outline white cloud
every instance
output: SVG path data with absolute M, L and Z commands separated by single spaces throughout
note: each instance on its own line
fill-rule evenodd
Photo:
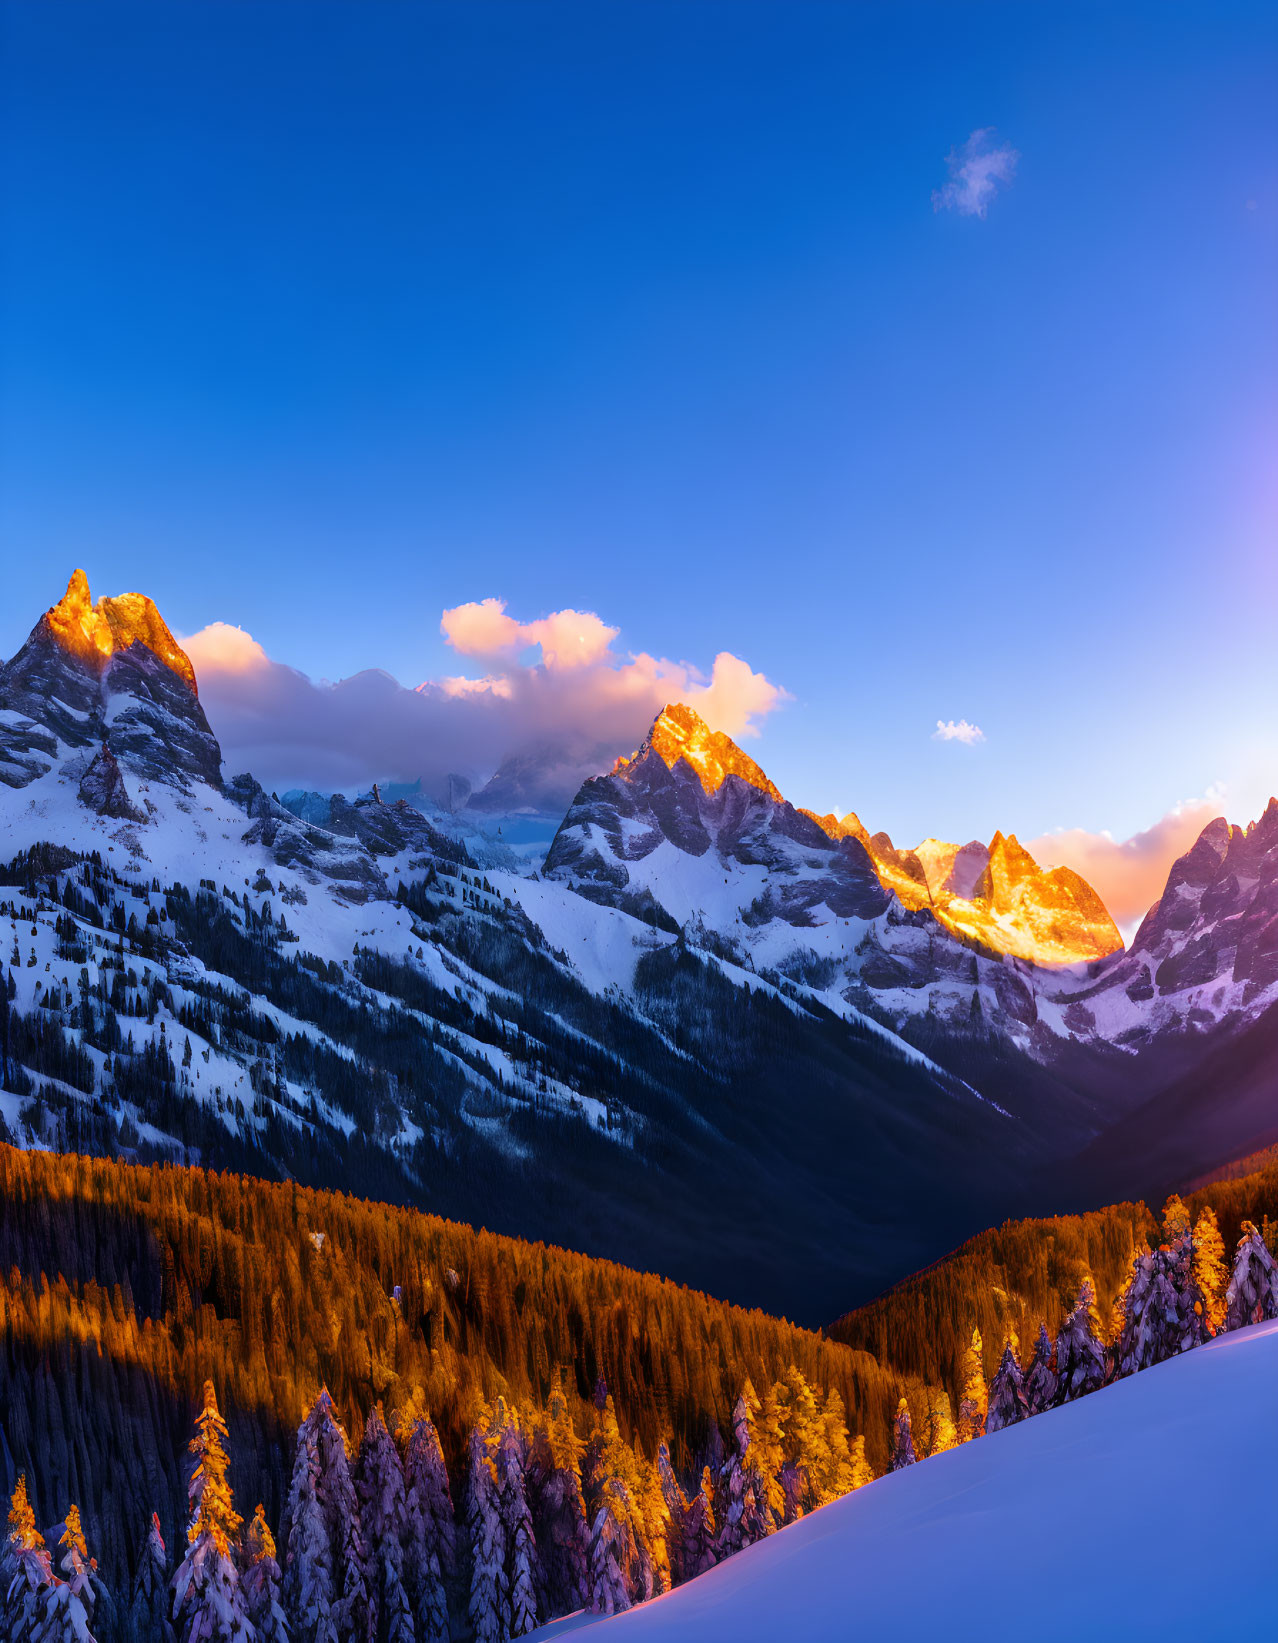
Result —
M 943 741 L 955 741 L 968 745 L 984 742 L 986 738 L 980 727 L 964 719 L 945 721 L 938 719 L 932 739 Z
M 951 178 L 943 187 L 932 192 L 933 211 L 954 210 L 963 215 L 984 218 L 1000 184 L 1007 186 L 1011 182 L 1020 156 L 1010 145 L 995 143 L 993 128 L 980 128 L 973 131 L 961 147 L 950 152 L 946 161 Z

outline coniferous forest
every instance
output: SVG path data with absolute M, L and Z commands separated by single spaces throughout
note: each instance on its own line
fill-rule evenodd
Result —
M 497 1643 L 580 1607 L 611 1614 L 661 1592 L 877 1476 L 1075 1398 L 1258 1318 L 1278 1316 L 1274 1243 L 1278 1166 L 1170 1199 L 1157 1219 L 1142 1204 L 992 1230 L 824 1333 L 814 1333 L 618 1266 L 350 1197 L 208 1171 L 18 1151 L 0 1147 L 0 1403 L 8 1519 L 3 1587 L 5 1637 L 128 1643 L 223 1638 L 379 1643 L 471 1637 Z

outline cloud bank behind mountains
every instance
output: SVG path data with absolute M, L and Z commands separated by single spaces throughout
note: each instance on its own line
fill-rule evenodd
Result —
M 636 749 L 661 707 L 674 700 L 690 704 L 714 727 L 739 739 L 757 735 L 761 721 L 787 698 L 783 689 L 727 650 L 717 654 L 708 673 L 691 664 L 613 649 L 620 632 L 593 613 L 566 609 L 524 624 L 512 618 L 501 600 L 487 599 L 444 611 L 440 629 L 455 652 L 482 663 L 482 672 L 441 677 L 409 690 L 382 670 L 367 670 L 333 684 L 318 681 L 268 656 L 262 645 L 244 630 L 217 621 L 182 641 L 196 671 L 203 706 L 223 747 L 228 774 L 250 769 L 268 788 L 348 789 L 378 780 L 421 781 L 427 793 L 443 793 L 450 772 L 480 784 L 508 758 L 520 759 L 527 784 L 543 769 L 544 785 L 529 798 L 552 808 L 564 808 L 582 780 Z
M 1026 848 L 1042 866 L 1067 865 L 1079 873 L 1098 892 L 1126 939 L 1133 933 L 1146 912 L 1162 894 L 1173 861 L 1190 849 L 1207 823 L 1222 813 L 1219 802 L 1209 797 L 1177 806 L 1149 828 L 1121 841 L 1107 833 L 1073 829 L 1048 834 L 1028 842 Z

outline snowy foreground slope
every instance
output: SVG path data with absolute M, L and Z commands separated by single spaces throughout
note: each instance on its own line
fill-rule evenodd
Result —
M 791 1638 L 809 1643 L 862 1638 L 891 1643 L 994 1643 L 1028 1637 L 1036 1643 L 1077 1643 L 1077 1639 L 1240 1640 L 1278 1636 L 1278 1321 L 1239 1330 L 1080 1400 L 878 1480 L 647 1605 L 607 1620 L 579 1614 L 535 1633 L 538 1640 L 600 1627 L 610 1643 L 758 1643 Z

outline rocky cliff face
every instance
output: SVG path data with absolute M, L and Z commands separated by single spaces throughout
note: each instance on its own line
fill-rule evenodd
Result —
M 894 905 L 903 922 L 924 930 L 936 925 L 966 947 L 1056 967 L 1092 962 L 1121 949 L 1121 937 L 1096 893 L 1070 869 L 1042 870 L 1012 836 L 959 846 L 929 839 L 917 851 L 896 849 L 887 833 L 869 834 L 857 815 L 822 816 L 792 807 L 762 770 L 726 736 L 709 730 L 691 708 L 667 706 L 637 753 L 582 787 L 547 857 L 547 872 L 618 892 L 642 889 L 661 902 L 670 890 L 642 867 L 664 844 L 689 857 L 717 856 L 730 892 L 734 872 L 753 873 L 756 892 L 748 906 L 735 905 L 735 916 L 748 929 L 776 917 L 798 926 L 824 919 L 876 919 Z M 920 983 L 917 965 L 871 962 L 868 976 Z M 706 873 L 706 892 L 712 901 L 724 902 Z M 676 865 L 664 877 L 676 880 L 687 873 Z
M 1278 992 L 1278 801 L 1272 799 L 1261 818 L 1243 829 L 1217 817 L 1207 825 L 1192 848 L 1173 864 L 1164 893 L 1145 917 L 1129 949 L 1103 965 L 1095 982 L 1072 997 L 1074 1026 L 1079 1032 L 1136 1047 L 1163 1032 L 1211 1028 L 1233 1017 L 1244 1019 L 1264 1010 Z
M 62 599 L 44 614 L 17 655 L 0 670 L 0 783 L 22 788 L 88 748 L 106 746 L 128 776 L 181 784 L 196 780 L 220 786 L 221 753 L 199 702 L 193 668 L 151 601 L 138 593 L 92 601 L 86 576 L 77 569 Z

